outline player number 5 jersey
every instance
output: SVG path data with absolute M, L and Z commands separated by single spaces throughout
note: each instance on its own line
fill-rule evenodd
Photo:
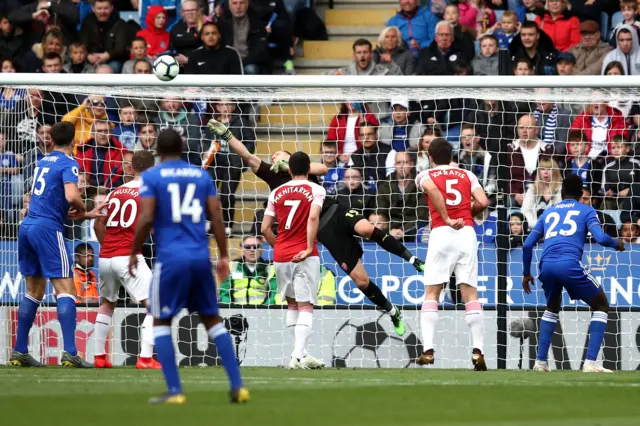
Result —
M 309 181 L 293 180 L 280 186 L 271 192 L 265 214 L 276 217 L 278 224 L 278 233 L 274 250 L 274 262 L 290 262 L 295 255 L 307 248 L 307 223 L 312 203 L 322 207 L 326 194 L 325 188 Z M 311 255 L 318 256 L 317 247 L 314 243 L 314 249 Z
M 448 166 L 438 166 L 432 169 L 421 172 L 416 178 L 416 186 L 422 190 L 425 180 L 432 180 L 443 196 L 445 200 L 446 209 L 448 214 L 451 219 L 463 219 L 466 226 L 474 226 L 471 208 L 472 192 L 481 186 L 476 176 L 470 171 L 446 165 Z M 431 229 L 447 225 L 434 208 L 426 195 L 430 210 L 430 215 L 432 219 Z
M 120 186 L 111 192 L 107 197 L 106 201 L 108 202 L 107 211 L 106 231 L 100 253 L 100 258 L 108 258 L 122 256 L 129 256 L 133 242 L 135 229 L 140 208 L 140 198 L 139 194 L 140 182 L 136 179 Z

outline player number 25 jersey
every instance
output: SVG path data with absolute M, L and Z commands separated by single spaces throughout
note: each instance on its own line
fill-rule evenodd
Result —
M 307 223 L 312 203 L 322 207 L 326 194 L 325 189 L 317 184 L 301 180 L 293 180 L 280 186 L 271 192 L 265 214 L 276 217 L 278 224 L 278 233 L 274 250 L 274 262 L 290 262 L 295 255 L 307 248 Z M 316 244 L 311 256 L 319 256 Z
M 423 183 L 428 179 L 432 180 L 443 196 L 448 214 L 451 219 L 463 219 L 466 226 L 474 227 L 471 209 L 472 192 L 476 189 L 481 187 L 477 177 L 470 171 L 450 166 L 437 166 L 435 168 L 421 172 L 416 178 L 416 184 L 418 188 L 423 188 Z M 430 213 L 432 220 L 431 229 L 447 225 L 437 212 L 425 193 L 430 209 Z
M 140 208 L 140 199 L 139 192 L 140 182 L 136 179 L 120 186 L 111 192 L 107 197 L 106 201 L 108 202 L 107 211 L 106 231 L 100 253 L 100 258 L 108 258 L 122 256 L 129 256 L 133 242 L 134 234 Z

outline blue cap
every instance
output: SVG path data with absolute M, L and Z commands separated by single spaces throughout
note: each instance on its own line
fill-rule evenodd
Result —
M 575 56 L 572 54 L 568 52 L 561 52 L 557 57 L 557 61 L 566 61 L 576 64 L 577 61 Z

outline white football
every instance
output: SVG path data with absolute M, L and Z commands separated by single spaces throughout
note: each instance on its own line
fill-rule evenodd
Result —
M 163 55 L 156 59 L 153 65 L 153 72 L 157 78 L 163 81 L 169 81 L 175 78 L 179 73 L 179 65 L 175 58 L 169 55 Z

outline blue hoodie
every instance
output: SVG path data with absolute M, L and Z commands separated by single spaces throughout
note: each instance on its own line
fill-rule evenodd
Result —
M 395 26 L 399 28 L 403 39 L 407 44 L 412 53 L 417 56 L 419 52 L 411 47 L 411 40 L 414 39 L 419 43 L 421 50 L 427 47 L 434 41 L 435 29 L 438 19 L 429 9 L 419 6 L 414 16 L 410 18 L 406 17 L 401 11 L 396 13 L 396 15 L 389 19 L 387 26 Z
M 137 124 L 134 123 L 133 125 L 125 125 L 121 124 L 117 125 L 113 131 L 113 134 L 128 151 L 133 151 L 135 146 L 137 142 L 138 128 Z

